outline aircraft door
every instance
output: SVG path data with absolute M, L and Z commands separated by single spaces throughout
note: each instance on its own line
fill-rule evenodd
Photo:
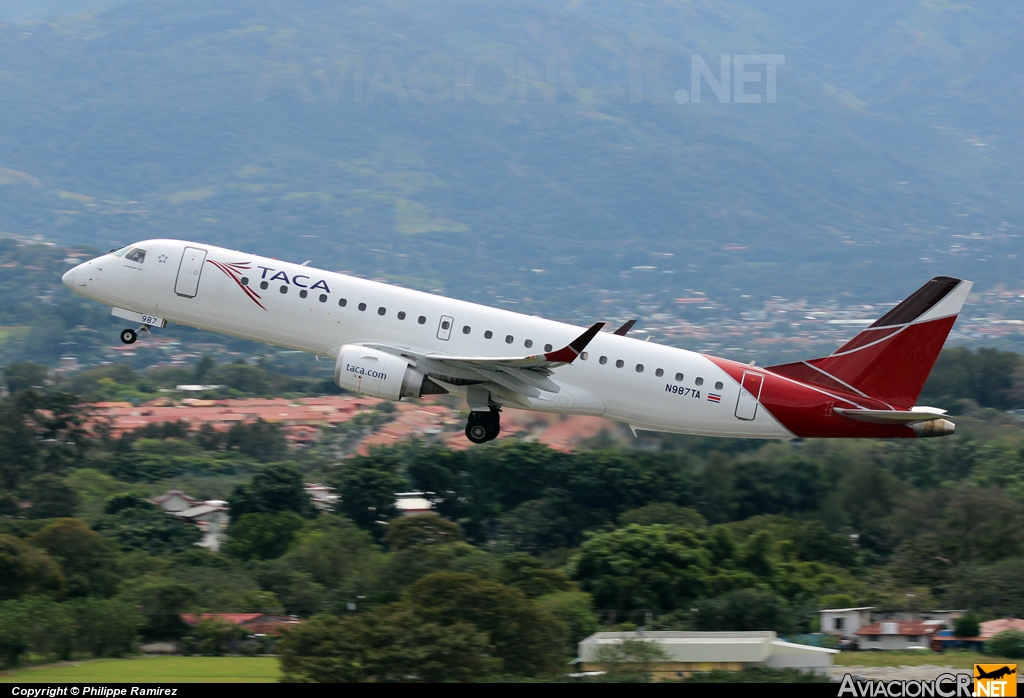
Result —
M 453 318 L 449 316 L 442 316 L 438 327 L 437 338 L 445 341 L 449 340 L 454 322 Z
M 200 276 L 207 252 L 204 250 L 192 247 L 185 247 L 179 268 L 175 286 L 175 293 L 180 296 L 191 298 L 196 297 Z
M 744 372 L 739 395 L 735 410 L 735 416 L 739 419 L 747 421 L 755 419 L 759 396 L 763 383 L 764 375 L 757 372 Z

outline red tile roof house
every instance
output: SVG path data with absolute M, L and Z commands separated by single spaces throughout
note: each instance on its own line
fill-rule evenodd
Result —
M 975 637 L 958 637 L 951 634 L 945 634 L 941 637 L 934 637 L 933 642 L 933 648 L 940 651 L 946 648 L 964 648 L 982 651 L 984 647 L 984 643 L 996 635 L 1007 630 L 1014 630 L 1024 632 L 1024 619 L 1010 618 L 1003 618 L 979 623 L 979 634 Z
M 262 635 L 278 634 L 285 628 L 300 624 L 300 620 L 287 616 L 258 613 L 185 613 L 180 616 L 187 625 L 194 626 L 205 620 L 218 620 L 240 626 L 251 634 Z
M 862 628 L 855 633 L 860 650 L 900 650 L 922 648 L 929 648 L 932 636 L 944 628 L 945 622 L 941 620 L 885 620 L 876 622 Z

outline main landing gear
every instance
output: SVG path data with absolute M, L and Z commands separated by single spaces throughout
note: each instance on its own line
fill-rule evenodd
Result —
M 498 436 L 500 432 L 500 413 L 497 407 L 491 407 L 489 412 L 485 412 L 471 411 L 469 417 L 465 431 L 467 437 L 471 442 L 479 444 L 492 440 Z

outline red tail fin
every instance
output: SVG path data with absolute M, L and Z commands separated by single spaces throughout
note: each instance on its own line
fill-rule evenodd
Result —
M 972 286 L 972 282 L 948 277 L 935 277 L 870 326 L 829 356 L 806 361 L 769 367 L 771 371 L 805 382 L 836 390 L 849 390 L 884 401 L 896 407 L 912 408 L 923 387 L 952 326 Z

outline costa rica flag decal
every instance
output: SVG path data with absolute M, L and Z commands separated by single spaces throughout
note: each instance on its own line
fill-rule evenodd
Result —
M 714 403 L 721 403 L 721 395 L 713 393 L 708 393 L 707 400 Z

